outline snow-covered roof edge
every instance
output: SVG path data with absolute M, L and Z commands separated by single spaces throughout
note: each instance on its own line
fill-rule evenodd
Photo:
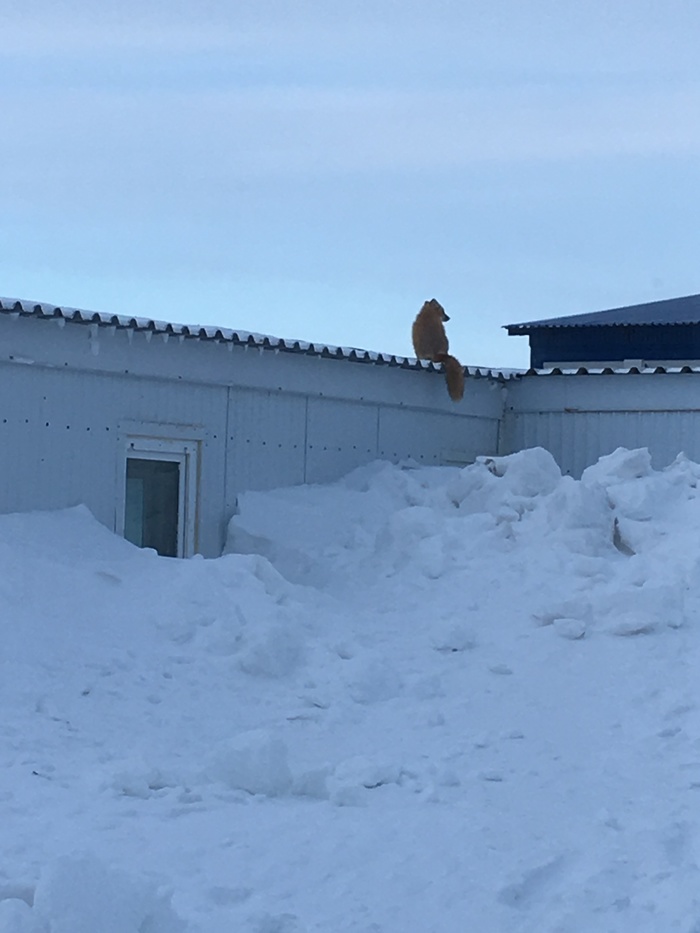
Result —
M 439 369 L 442 365 L 407 357 L 365 350 L 277 337 L 240 330 L 213 326 L 180 324 L 139 317 L 134 317 L 96 312 L 13 298 L 0 298 L 0 314 L 68 321 L 73 323 L 86 324 L 163 334 L 199 340 L 207 340 L 320 357 L 414 369 Z M 472 377 L 482 377 L 500 380 L 512 378 L 515 372 L 507 369 L 495 370 L 490 368 L 465 366 L 465 372 Z
M 669 365 L 651 365 L 605 366 L 601 367 L 587 366 L 532 368 L 518 372 L 517 375 L 521 377 L 530 376 L 542 377 L 557 376 L 584 376 L 613 375 L 700 374 L 700 363 L 697 365 L 683 364 L 675 366 Z

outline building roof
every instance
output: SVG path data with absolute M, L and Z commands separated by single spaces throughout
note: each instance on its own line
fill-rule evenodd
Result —
M 54 320 L 61 325 L 67 322 L 175 337 L 181 340 L 203 340 L 251 347 L 278 352 L 285 352 L 365 363 L 415 369 L 440 369 L 442 365 L 405 357 L 359 349 L 282 338 L 234 329 L 229 329 L 212 326 L 178 324 L 139 317 L 132 317 L 89 311 L 14 298 L 0 298 L 0 315 Z M 464 367 L 469 376 L 500 379 L 509 378 L 514 372 L 509 370 L 494 370 L 482 367 Z
M 700 294 L 683 297 L 668 299 L 596 312 L 506 325 L 509 335 L 522 335 L 541 328 L 636 326 L 660 326 L 700 324 Z
M 595 376 L 618 375 L 632 376 L 637 375 L 700 375 L 700 365 L 693 365 L 689 363 L 683 363 L 675 366 L 666 364 L 647 364 L 642 361 L 638 364 L 631 364 L 616 366 L 602 364 L 598 366 L 591 364 L 586 365 L 556 366 L 549 366 L 541 368 L 532 367 L 518 372 L 518 377 L 585 376 Z

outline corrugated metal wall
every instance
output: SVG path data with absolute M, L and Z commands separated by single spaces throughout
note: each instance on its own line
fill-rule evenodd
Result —
M 233 490 L 262 489 L 305 482 L 316 483 L 328 482 L 373 459 L 385 459 L 394 462 L 410 459 L 429 466 L 452 462 L 469 463 L 480 454 L 497 452 L 500 418 L 495 412 L 469 413 L 469 399 L 459 414 L 447 414 L 426 409 L 231 388 L 230 395 L 228 485 Z
M 135 436 L 195 440 L 199 446 L 199 484 L 196 549 L 209 557 L 219 554 L 238 493 L 245 490 L 333 480 L 357 466 L 380 457 L 394 461 L 410 458 L 423 463 L 467 462 L 482 454 L 496 454 L 503 406 L 503 384 L 487 378 L 468 379 L 465 397 L 457 406 L 449 400 L 441 373 L 257 350 L 205 341 L 188 341 L 106 327 L 0 316 L 0 512 L 61 508 L 83 503 L 109 528 L 117 528 L 117 511 L 123 507 L 126 438 Z
M 225 446 L 219 441 L 226 436 L 226 389 L 147 381 L 123 376 L 6 364 L 0 363 L 0 512 L 61 508 L 83 503 L 108 527 L 115 529 L 115 510 L 119 501 L 118 478 L 126 434 L 155 433 L 165 437 L 188 435 L 202 443 L 201 485 L 208 493 L 201 497 L 197 544 L 204 554 L 219 549 L 224 519 L 221 506 L 224 495 Z
M 261 490 L 283 485 L 292 485 L 304 482 L 305 470 L 306 401 L 303 396 L 260 390 L 251 390 L 237 387 L 228 389 L 227 456 L 226 484 L 231 493 L 232 505 L 236 493 L 243 490 Z
M 501 452 L 508 453 L 532 446 L 542 446 L 551 452 L 565 473 L 578 477 L 587 466 L 621 446 L 630 448 L 649 447 L 655 469 L 667 466 L 681 451 L 694 460 L 700 460 L 700 376 L 696 374 L 621 374 L 606 375 L 527 376 L 509 385 L 502 437 Z
M 427 419 L 425 413 L 396 408 L 381 410 L 379 420 L 378 457 L 394 461 L 409 458 L 426 465 L 454 464 L 472 462 L 477 456 L 498 450 L 500 424 L 501 420 L 487 413 L 463 411 L 458 414 L 434 413 Z
M 476 458 L 540 445 L 550 450 L 564 471 L 578 477 L 585 467 L 619 446 L 650 448 L 655 467 L 664 467 L 681 451 L 700 461 L 700 376 L 694 373 L 526 376 L 503 383 L 489 378 L 468 378 L 464 401 L 456 405 L 449 400 L 441 373 L 284 353 L 253 350 L 207 341 L 169 339 L 111 328 L 0 316 L 0 512 L 58 508 L 85 503 L 102 523 L 115 529 L 123 495 L 127 437 L 148 436 L 197 442 L 199 479 L 196 538 L 198 551 L 211 557 L 219 553 L 240 491 L 330 481 L 373 459 L 412 460 L 425 464 L 466 463 Z
M 384 459 L 396 462 L 410 458 L 419 463 L 471 462 L 480 454 L 497 452 L 502 407 L 501 388 L 483 379 L 471 383 L 464 402 L 454 414 L 413 406 L 246 389 L 234 386 L 230 389 L 228 442 L 227 487 L 232 495 L 247 489 L 264 489 L 305 482 L 318 483 L 333 481 L 356 467 L 375 459 Z M 399 389 L 403 381 L 421 374 L 387 370 L 380 373 L 383 379 L 394 380 Z M 359 366 L 361 375 L 371 376 L 371 370 Z M 441 376 L 433 374 L 443 389 Z M 332 366 L 353 366 L 334 362 Z
M 250 349 L 207 341 L 172 339 L 114 328 L 0 316 L 0 512 L 56 508 L 85 503 L 106 526 L 115 528 L 123 496 L 126 439 L 133 435 L 196 441 L 199 457 L 199 488 L 196 537 L 200 553 L 218 555 L 238 494 L 243 490 L 332 481 L 357 466 L 378 458 L 433 464 L 469 462 L 476 458 L 540 445 L 552 451 L 564 471 L 577 477 L 587 465 L 620 446 L 650 448 L 655 467 L 663 467 L 681 451 L 700 461 L 700 375 L 691 373 L 526 376 L 503 383 L 489 378 L 468 378 L 464 401 L 456 405 L 449 400 L 441 373 Z

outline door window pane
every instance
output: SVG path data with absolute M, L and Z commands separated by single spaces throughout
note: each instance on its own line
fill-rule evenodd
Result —
M 160 555 L 174 557 L 178 556 L 178 535 L 180 484 L 180 463 L 176 461 L 132 458 L 127 458 L 126 484 L 125 537 L 137 546 L 155 549 Z

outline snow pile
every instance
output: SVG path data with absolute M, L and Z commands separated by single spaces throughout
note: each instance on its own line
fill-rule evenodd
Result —
M 329 499 L 329 488 L 242 496 L 240 513 L 232 520 L 232 540 L 242 530 L 254 536 L 282 571 L 313 565 L 313 577 L 349 597 L 360 579 L 366 597 L 378 603 L 407 589 L 429 588 L 429 581 L 440 581 L 440 605 L 445 606 L 446 590 L 474 608 L 493 604 L 499 592 L 509 587 L 518 592 L 517 611 L 569 638 L 583 637 L 588 628 L 624 635 L 666 626 L 679 627 L 696 609 L 695 585 L 700 568 L 695 540 L 700 514 L 700 498 L 697 489 L 700 467 L 681 456 L 665 472 L 652 471 L 648 451 L 618 450 L 587 470 L 579 482 L 561 474 L 550 453 L 538 448 L 501 458 L 484 458 L 467 469 L 400 470 L 383 463 L 356 471 L 335 487 L 336 499 L 332 512 L 336 537 L 310 535 L 296 540 L 294 530 L 299 528 L 299 507 L 304 498 Z M 451 612 L 435 638 L 471 642 L 471 631 L 460 628 Z M 293 543 L 301 551 L 294 561 L 289 556 Z M 302 571 L 293 578 L 304 582 L 308 575 Z
M 82 508 L 59 513 L 0 516 L 0 813 L 0 933 L 312 933 L 426 933 L 505 933 L 627 933 L 700 930 L 699 703 L 696 683 L 700 656 L 700 467 L 681 456 L 665 470 L 653 471 L 647 451 L 618 450 L 588 469 L 579 482 L 561 474 L 550 454 L 538 449 L 481 461 L 464 469 L 370 464 L 332 485 L 244 494 L 230 528 L 228 553 L 218 560 L 168 561 L 113 537 Z
M 58 858 L 44 869 L 35 890 L 12 896 L 17 892 L 5 891 L 0 902 L 0 929 L 16 933 L 107 933 L 177 933 L 186 927 L 171 908 L 169 895 L 123 873 L 107 869 L 100 861 L 86 855 Z

